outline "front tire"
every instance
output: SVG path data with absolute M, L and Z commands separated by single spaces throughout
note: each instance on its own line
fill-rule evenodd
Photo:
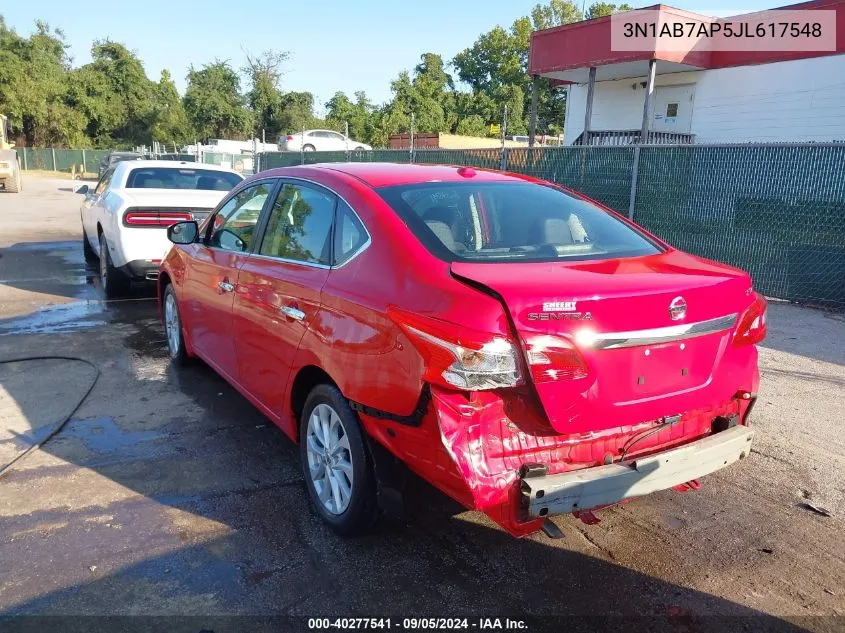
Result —
M 363 534 L 371 529 L 378 515 L 375 480 L 371 461 L 357 416 L 339 390 L 332 385 L 322 384 L 312 390 L 306 401 L 300 422 L 300 448 L 303 471 L 309 495 L 318 514 L 338 535 L 348 536 Z
M 20 169 L 14 171 L 11 178 L 7 179 L 5 182 L 5 190 L 10 193 L 19 193 L 22 189 L 22 179 Z
M 163 301 L 164 322 L 171 361 L 175 364 L 180 365 L 185 365 L 191 360 L 186 348 L 178 305 L 172 284 L 168 284 L 164 290 Z
M 110 299 L 122 296 L 128 292 L 130 285 L 130 281 L 123 272 L 114 267 L 109 253 L 106 239 L 104 234 L 100 232 L 99 239 L 100 250 L 99 255 L 100 277 L 101 283 L 105 297 Z

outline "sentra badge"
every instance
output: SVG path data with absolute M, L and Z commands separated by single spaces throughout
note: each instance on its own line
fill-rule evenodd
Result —
M 553 301 L 549 302 L 543 302 L 541 312 L 530 312 L 528 315 L 528 321 L 574 320 L 591 320 L 592 316 L 590 312 L 581 312 L 577 311 L 577 303 L 574 301 Z

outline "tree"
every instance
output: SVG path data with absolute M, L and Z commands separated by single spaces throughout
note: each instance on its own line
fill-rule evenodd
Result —
M 67 89 L 70 65 L 63 33 L 58 29 L 53 30 L 46 22 L 37 21 L 35 32 L 26 39 L 7 27 L 0 15 L 0 111 L 8 116 L 12 137 L 23 138 L 28 145 L 40 144 L 85 146 L 89 144 L 85 136 L 86 119 L 83 114 L 67 106 L 64 100 Z
M 156 90 L 156 84 L 148 79 L 140 59 L 123 45 L 109 40 L 94 42 L 91 51 L 93 62 L 71 72 L 68 85 L 67 104 L 83 113 L 87 120 L 86 132 L 96 145 L 104 147 L 129 146 L 136 144 L 147 144 L 151 142 L 150 124 L 153 114 L 153 96 Z
M 282 94 L 277 122 L 279 134 L 290 134 L 314 127 L 318 124 L 318 120 L 314 115 L 314 98 L 311 92 L 290 92 Z
M 608 16 L 618 12 L 633 10 L 633 7 L 625 3 L 617 6 L 616 4 L 604 2 L 595 2 L 588 8 L 585 19 L 592 19 L 605 16 Z
M 531 33 L 536 29 L 548 28 L 581 20 L 581 13 L 573 3 L 566 0 L 551 0 L 547 5 L 536 5 L 530 15 L 515 20 L 508 31 L 499 26 L 479 36 L 472 46 L 458 53 L 452 61 L 460 79 L 471 86 L 474 99 L 464 100 L 458 110 L 464 116 L 476 114 L 484 118 L 486 125 L 501 123 L 504 105 L 508 104 L 508 132 L 514 134 L 520 134 L 527 130 L 527 114 L 530 108 L 531 80 L 528 74 L 528 57 Z M 540 79 L 538 87 L 538 128 L 543 132 L 562 129 L 564 116 L 565 98 L 562 91 L 552 86 L 548 80 Z M 522 95 L 521 105 L 516 102 L 515 95 Z
M 272 138 L 280 132 L 280 120 L 283 97 L 280 88 L 281 78 L 283 74 L 282 67 L 289 57 L 289 52 L 266 50 L 261 54 L 255 57 L 244 51 L 248 64 L 241 70 L 248 76 L 250 88 L 247 94 L 247 101 L 255 117 L 256 132 L 262 130 Z
M 344 92 L 337 92 L 325 105 L 327 110 L 326 123 L 328 127 L 343 132 L 348 124 L 350 138 L 359 141 L 370 142 L 374 124 L 373 120 L 375 109 L 363 91 L 357 91 L 355 95 L 355 102 L 351 101 Z
M 217 60 L 198 70 L 191 66 L 187 76 L 187 87 L 184 99 L 184 106 L 189 120 L 200 138 L 204 140 L 216 138 L 244 139 L 250 137 L 254 128 L 252 112 L 247 108 L 247 100 L 240 92 L 240 80 L 237 73 L 232 69 L 228 61 Z
M 487 127 L 484 120 L 480 115 L 472 114 L 460 120 L 457 125 L 456 133 L 460 135 L 483 137 L 487 132 Z
M 532 11 L 531 16 L 531 20 L 535 30 L 550 28 L 561 25 L 580 21 L 582 17 L 580 10 L 571 2 L 564 0 L 550 0 L 549 4 L 545 5 L 536 5 Z
M 164 69 L 154 91 L 153 100 L 153 107 L 151 120 L 152 124 L 151 131 L 153 140 L 180 146 L 192 141 L 194 135 L 180 97 L 168 70 Z

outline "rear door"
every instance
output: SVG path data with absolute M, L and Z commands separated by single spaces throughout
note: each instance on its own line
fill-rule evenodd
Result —
M 269 212 L 261 243 L 241 268 L 234 308 L 235 343 L 241 384 L 275 415 L 282 416 L 286 410 L 286 388 L 294 357 L 304 334 L 318 313 L 322 288 L 328 278 L 332 254 L 332 229 L 337 201 L 333 193 L 316 185 L 291 180 L 282 181 Z
M 237 366 L 233 344 L 232 310 L 240 270 L 254 246 L 256 231 L 264 206 L 271 197 L 275 181 L 269 180 L 251 185 L 239 191 L 220 207 L 207 224 L 203 242 L 195 246 L 189 271 L 184 284 L 186 315 L 191 331 L 193 345 L 200 354 L 219 371 L 231 378 L 237 378 Z

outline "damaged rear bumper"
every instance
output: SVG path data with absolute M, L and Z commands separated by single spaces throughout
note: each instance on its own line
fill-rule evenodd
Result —
M 749 455 L 754 431 L 746 426 L 736 426 L 677 448 L 635 459 L 630 465 L 612 464 L 551 475 L 527 476 L 521 480 L 521 491 L 528 515 L 533 518 L 569 513 L 612 504 L 631 498 L 670 488 L 712 473 Z

